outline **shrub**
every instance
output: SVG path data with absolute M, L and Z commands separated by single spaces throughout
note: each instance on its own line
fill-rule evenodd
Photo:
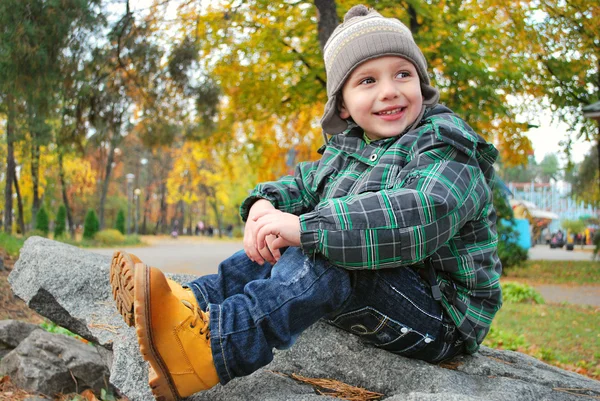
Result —
M 58 210 L 55 221 L 54 232 L 54 239 L 62 237 L 65 233 L 66 229 L 66 209 L 64 205 L 61 205 Z
M 116 220 L 115 228 L 122 234 L 125 235 L 126 233 L 125 218 L 125 214 L 123 210 L 119 209 Z
M 25 234 L 24 238 L 27 239 L 33 236 L 37 236 L 44 237 L 48 235 L 42 231 L 38 229 L 34 229 L 34 230 L 29 231 Z
M 95 241 L 102 245 L 115 245 L 123 243 L 125 241 L 125 237 L 119 230 L 113 229 L 108 229 L 97 232 L 94 238 Z
M 87 213 L 85 218 L 84 225 L 84 230 L 83 235 L 84 239 L 93 239 L 95 234 L 99 231 L 99 221 L 95 212 L 92 208 Z
M 532 287 L 526 284 L 519 283 L 513 282 L 506 282 L 501 284 L 502 290 L 503 302 L 510 303 L 529 303 L 544 304 L 545 302 L 541 295 Z
M 0 248 L 5 250 L 10 256 L 14 257 L 18 257 L 20 250 L 24 243 L 24 239 L 15 237 L 9 234 L 3 233 L 5 232 L 0 232 Z
M 36 221 L 35 230 L 36 230 L 42 233 L 44 237 L 47 237 L 49 232 L 49 217 L 44 207 L 41 207 L 38 211 L 36 215 Z
M 528 256 L 527 250 L 518 245 L 518 233 L 514 228 L 514 215 L 509 203 L 500 189 L 500 185 L 496 183 L 493 188 L 493 203 L 497 213 L 497 229 L 499 241 L 498 242 L 498 254 L 503 266 L 503 269 L 518 265 L 527 260 Z

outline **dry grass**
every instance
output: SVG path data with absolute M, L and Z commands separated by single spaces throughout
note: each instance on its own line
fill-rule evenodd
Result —
M 0 320 L 13 319 L 38 324 L 43 322 L 44 318 L 28 307 L 24 302 L 14 295 L 8 281 L 8 275 L 10 274 L 10 270 L 0 271 Z M 0 258 L 4 258 L 4 266 L 8 269 L 12 269 L 14 262 L 13 258 L 9 256 L 0 248 Z
M 294 374 L 290 375 L 278 372 L 273 372 L 273 373 L 292 378 L 297 381 L 311 385 L 318 394 L 342 399 L 350 401 L 376 401 L 382 398 L 384 394 L 379 393 L 367 390 L 363 388 L 350 385 L 334 379 L 320 378 L 309 378 Z

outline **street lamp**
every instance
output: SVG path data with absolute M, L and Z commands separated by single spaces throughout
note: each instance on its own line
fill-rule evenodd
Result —
M 126 174 L 127 188 L 127 195 L 128 199 L 127 206 L 127 224 L 126 233 L 129 235 L 131 232 L 131 206 L 133 194 L 132 195 L 132 190 L 133 182 L 135 178 L 135 175 L 131 173 Z
M 140 199 L 141 189 L 137 187 L 134 191 L 134 196 L 136 204 L 135 221 L 135 233 L 137 236 L 138 232 L 139 210 L 140 206 Z

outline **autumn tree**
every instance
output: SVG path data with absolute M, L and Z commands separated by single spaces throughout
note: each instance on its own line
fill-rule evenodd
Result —
M 575 0 L 560 2 L 548 0 L 525 1 L 511 10 L 511 15 L 518 24 L 518 28 L 525 32 L 527 39 L 523 44 L 528 46 L 530 56 L 537 63 L 527 76 L 531 86 L 542 92 L 543 97 L 549 104 L 555 118 L 566 123 L 571 132 L 563 141 L 565 153 L 570 156 L 571 144 L 578 139 L 593 142 L 600 150 L 600 126 L 596 127 L 593 121 L 584 119 L 581 108 L 600 100 L 600 5 L 597 1 Z M 600 172 L 600 161 L 597 167 Z

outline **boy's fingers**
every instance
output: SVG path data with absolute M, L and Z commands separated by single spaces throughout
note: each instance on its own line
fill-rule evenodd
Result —
M 275 259 L 271 252 L 271 250 L 266 246 L 260 249 L 259 248 L 259 252 L 264 259 L 265 260 L 270 263 L 275 263 Z

